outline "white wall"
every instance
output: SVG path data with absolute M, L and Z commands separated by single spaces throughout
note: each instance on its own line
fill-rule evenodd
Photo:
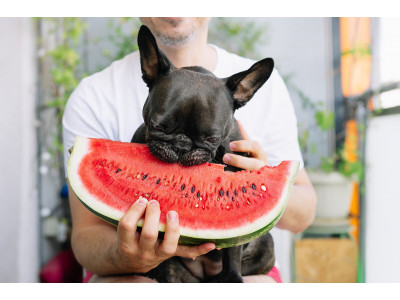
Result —
M 365 249 L 365 262 L 366 282 L 372 283 L 381 282 L 400 282 L 400 261 L 398 257 L 400 250 L 400 233 L 399 229 L 400 223 L 399 219 L 400 209 L 400 188 L 399 190 L 400 177 L 399 173 L 400 165 L 399 155 L 400 151 L 400 114 L 375 117 L 368 123 L 366 153 L 366 180 Z
M 369 122 L 367 131 L 366 160 L 365 240 L 365 276 L 366 282 L 400 282 L 400 261 L 398 257 L 400 250 L 400 233 L 399 229 L 400 223 L 398 216 L 400 212 L 400 193 L 399 189 L 400 177 L 399 173 L 400 163 L 399 155 L 400 151 L 400 113 L 386 116 L 373 117 Z M 400 81 L 400 18 L 380 18 L 373 21 L 377 23 L 376 29 L 377 39 L 373 50 L 374 68 L 372 86 L 376 88 L 391 81 Z M 385 93 L 374 102 L 376 106 L 385 108 L 400 104 L 400 89 Z
M 31 19 L 25 18 L 0 18 L 0 137 L 0 189 L 1 193 L 0 208 L 0 282 L 36 282 L 38 269 L 38 221 L 37 210 L 38 202 L 36 188 L 36 140 L 34 122 L 36 73 L 34 51 L 34 34 Z

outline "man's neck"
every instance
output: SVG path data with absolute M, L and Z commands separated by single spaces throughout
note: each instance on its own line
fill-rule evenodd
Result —
M 208 45 L 206 41 L 202 40 L 196 40 L 181 46 L 168 46 L 160 44 L 160 47 L 175 66 L 179 68 L 183 67 L 194 66 L 200 66 L 205 68 L 210 71 L 214 71 L 217 63 L 217 55 L 216 51 L 212 46 Z

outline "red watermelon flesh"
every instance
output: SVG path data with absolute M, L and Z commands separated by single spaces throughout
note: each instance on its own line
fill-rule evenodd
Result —
M 129 207 L 140 197 L 157 200 L 160 204 L 161 214 L 159 231 L 164 232 L 166 213 L 170 210 L 175 210 L 179 216 L 181 243 L 195 244 L 211 241 L 222 247 L 231 246 L 244 243 L 266 233 L 276 224 L 284 210 L 289 192 L 298 170 L 299 163 L 295 161 L 285 161 L 275 168 L 266 166 L 254 171 L 225 172 L 223 165 L 209 163 L 188 167 L 175 164 L 164 163 L 152 155 L 146 145 L 130 143 L 117 142 L 109 140 L 77 137 L 68 166 L 68 176 L 71 187 L 84 205 L 99 216 L 111 223 L 116 224 Z

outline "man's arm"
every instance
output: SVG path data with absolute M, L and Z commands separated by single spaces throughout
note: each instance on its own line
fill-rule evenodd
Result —
M 317 197 L 313 187 L 308 177 L 306 170 L 304 168 L 300 169 L 296 178 L 290 194 L 287 206 L 284 213 L 276 226 L 280 228 L 288 230 L 294 233 L 299 233 L 305 230 L 313 222 L 315 214 L 317 199 Z
M 160 211 L 158 203 L 154 201 L 141 200 L 136 201 L 121 219 L 117 227 L 102 220 L 85 208 L 69 187 L 69 196 L 73 227 L 71 241 L 74 253 L 79 263 L 94 274 L 105 275 L 135 273 L 144 273 L 154 268 L 169 257 L 178 256 L 193 258 L 206 253 L 215 248 L 214 244 L 209 243 L 197 246 L 183 246 L 177 244 L 179 237 L 179 220 L 177 214 L 173 212 L 168 212 L 165 235 L 163 240 L 157 240 Z M 136 223 L 145 215 L 145 221 L 141 233 L 136 232 Z

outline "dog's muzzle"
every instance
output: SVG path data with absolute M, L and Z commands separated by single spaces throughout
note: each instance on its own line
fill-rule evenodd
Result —
M 189 139 L 178 138 L 173 143 L 169 143 L 164 141 L 151 140 L 148 144 L 151 153 L 161 160 L 168 163 L 178 163 L 184 166 L 191 166 L 211 161 L 212 157 L 211 153 L 205 149 L 199 148 L 192 148 L 192 143 Z

